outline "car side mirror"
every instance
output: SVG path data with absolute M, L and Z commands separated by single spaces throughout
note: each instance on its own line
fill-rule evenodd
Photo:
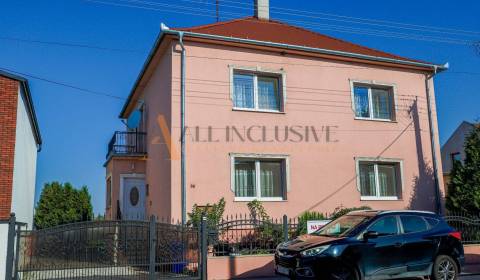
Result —
M 374 239 L 379 237 L 381 235 L 377 232 L 375 231 L 368 231 L 363 234 L 363 239 L 366 241 L 370 239 Z

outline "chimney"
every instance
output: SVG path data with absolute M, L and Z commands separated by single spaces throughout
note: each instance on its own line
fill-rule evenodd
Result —
M 262 20 L 269 20 L 269 0 L 254 0 L 254 3 L 255 17 Z

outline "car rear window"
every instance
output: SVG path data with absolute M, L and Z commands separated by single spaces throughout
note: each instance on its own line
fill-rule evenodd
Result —
M 425 219 L 429 225 L 431 227 L 429 228 L 433 228 L 436 227 L 439 223 L 440 221 L 438 219 L 432 218 L 425 218 Z
M 427 224 L 423 218 L 422 217 L 414 216 L 402 216 L 400 217 L 402 224 L 404 233 L 408 233 L 419 232 L 428 230 L 428 228 Z

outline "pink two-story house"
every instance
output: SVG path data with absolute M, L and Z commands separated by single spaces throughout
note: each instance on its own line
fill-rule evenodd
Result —
M 182 216 L 182 155 L 181 151 L 182 103 L 182 89 L 185 89 L 185 100 L 184 203 L 188 212 L 193 204 L 204 205 L 226 198 L 226 214 L 245 213 L 247 201 L 260 200 L 271 216 L 277 217 L 284 214 L 293 217 L 307 210 L 329 212 L 340 206 L 348 207 L 366 205 L 378 209 L 400 209 L 409 208 L 433 210 L 441 194 L 436 186 L 433 158 L 435 152 L 439 155 L 438 135 L 432 75 L 446 67 L 398 56 L 358 45 L 269 19 L 268 1 L 263 1 L 255 16 L 189 28 L 170 29 L 164 26 L 120 114 L 120 118 L 126 120 L 130 127 L 124 132 L 117 132 L 109 145 L 106 165 L 107 197 L 106 218 L 143 218 L 148 215 L 178 218 Z M 437 162 L 437 173 L 441 174 L 441 164 Z M 427 113 L 430 101 L 433 114 Z

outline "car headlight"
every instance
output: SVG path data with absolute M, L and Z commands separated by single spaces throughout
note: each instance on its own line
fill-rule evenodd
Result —
M 327 250 L 329 247 L 330 249 L 330 245 L 324 245 L 326 246 L 321 246 L 308 249 L 301 252 L 301 255 L 306 257 L 315 256 L 320 254 Z

